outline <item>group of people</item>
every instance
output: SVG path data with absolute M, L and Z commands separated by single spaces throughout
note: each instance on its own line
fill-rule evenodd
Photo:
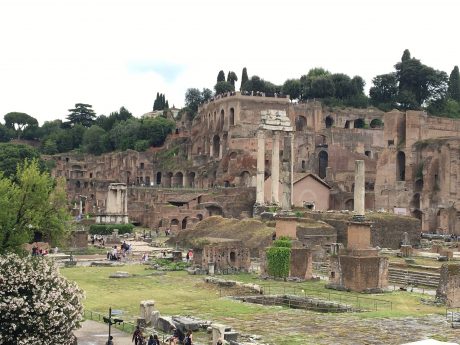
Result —
M 193 340 L 192 331 L 188 330 L 185 335 L 179 328 L 172 326 L 171 331 L 172 335 L 165 341 L 172 345 L 193 345 Z M 145 339 L 139 326 L 137 326 L 133 334 L 132 338 L 132 342 L 134 342 L 134 345 L 159 345 L 161 344 L 157 334 L 150 335 L 147 343 L 146 344 Z
M 91 243 L 93 246 L 96 245 L 103 247 L 104 247 L 105 243 L 104 239 L 102 235 L 92 235 L 91 238 Z
M 130 244 L 128 244 L 124 241 L 121 246 L 120 248 L 121 252 L 119 251 L 117 246 L 116 245 L 112 247 L 111 251 L 107 251 L 107 259 L 112 261 L 116 261 L 120 260 L 130 253 L 132 248 Z
M 32 251 L 31 255 L 34 256 L 43 256 L 48 255 L 48 250 L 39 248 L 35 246 L 33 248 L 32 246 Z

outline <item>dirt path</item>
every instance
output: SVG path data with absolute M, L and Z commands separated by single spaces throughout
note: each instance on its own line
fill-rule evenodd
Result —
M 82 327 L 76 331 L 74 333 L 78 340 L 78 345 L 105 345 L 108 338 L 108 325 L 89 320 L 82 322 Z M 114 345 L 132 345 L 131 337 L 125 333 L 123 333 L 116 329 L 113 329 L 111 333 L 114 338 Z

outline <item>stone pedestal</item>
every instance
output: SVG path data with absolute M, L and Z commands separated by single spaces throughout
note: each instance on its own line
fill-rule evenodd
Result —
M 413 253 L 413 247 L 410 245 L 402 245 L 400 249 L 401 256 L 404 257 L 412 257 Z
M 436 291 L 436 298 L 441 301 L 445 303 L 447 307 L 452 308 L 460 308 L 460 264 L 443 264 L 441 268 L 440 277 L 440 281 L 438 287 Z
M 276 238 L 278 239 L 283 236 L 289 237 L 289 238 L 293 239 L 297 239 L 297 217 L 281 216 L 276 216 L 274 218 L 276 222 Z
M 140 304 L 140 318 L 145 319 L 146 325 L 152 325 L 152 319 L 151 321 L 152 314 L 154 310 L 155 302 L 152 300 L 147 300 L 145 301 L 141 301 Z
M 356 249 L 365 249 L 370 247 L 371 239 L 371 222 L 357 222 L 353 221 L 348 223 L 347 236 L 347 248 Z
M 298 278 L 303 280 L 307 280 L 313 277 L 312 269 L 313 271 L 312 262 L 312 250 L 305 248 L 292 248 L 291 251 L 290 267 L 290 271 L 289 276 Z
M 232 328 L 221 324 L 217 324 L 215 323 L 213 324 L 212 325 L 212 345 L 216 345 L 219 340 L 225 341 L 229 342 L 232 341 L 236 342 L 238 339 L 238 333 L 232 330 Z

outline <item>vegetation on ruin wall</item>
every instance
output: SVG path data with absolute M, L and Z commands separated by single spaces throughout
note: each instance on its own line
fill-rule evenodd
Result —
M 448 141 L 450 139 L 442 138 L 429 138 L 431 139 L 420 140 L 414 143 L 414 147 L 418 150 L 422 150 L 426 148 L 435 149 L 437 149 Z
M 290 263 L 291 247 L 292 245 L 290 239 L 286 237 L 281 237 L 280 239 L 276 240 L 270 248 L 266 251 L 268 273 L 272 276 L 276 278 L 286 278 L 289 274 Z
M 93 235 L 109 235 L 113 233 L 113 230 L 118 229 L 118 234 L 132 233 L 134 226 L 133 224 L 91 224 L 89 232 Z
M 200 238 L 212 237 L 219 238 L 231 238 L 237 240 L 241 240 L 249 249 L 264 248 L 269 245 L 274 228 L 268 226 L 262 221 L 252 218 L 239 220 L 237 219 L 225 218 L 218 216 L 211 216 L 200 221 L 192 230 L 182 231 L 177 235 L 173 242 L 171 238 L 171 244 L 175 244 L 176 242 L 185 247 L 193 246 L 195 239 Z

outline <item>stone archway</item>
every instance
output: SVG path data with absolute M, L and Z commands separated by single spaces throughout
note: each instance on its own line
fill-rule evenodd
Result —
M 213 138 L 213 149 L 212 156 L 215 158 L 219 158 L 220 146 L 220 137 L 217 135 L 216 134 Z

